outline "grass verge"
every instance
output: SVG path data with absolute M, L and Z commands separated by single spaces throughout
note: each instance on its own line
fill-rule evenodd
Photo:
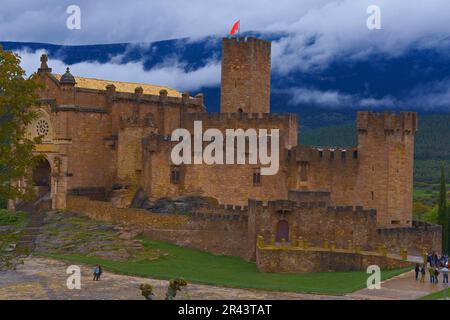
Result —
M 364 272 L 327 272 L 290 274 L 276 273 L 262 273 L 258 271 L 255 264 L 237 257 L 221 256 L 193 249 L 181 247 L 170 243 L 141 238 L 145 247 L 159 250 L 162 254 L 157 260 L 126 261 L 114 261 L 82 255 L 71 255 L 43 254 L 43 256 L 66 261 L 91 265 L 100 264 L 107 270 L 115 273 L 162 279 L 168 279 L 181 277 L 190 282 L 228 287 L 306 293 L 341 295 L 365 288 L 368 275 Z M 382 271 L 382 281 L 410 270 L 408 268 Z
M 441 290 L 427 295 L 420 298 L 417 300 L 439 300 L 444 298 L 444 290 Z M 447 300 L 450 300 L 450 289 L 445 289 L 447 290 L 446 295 Z

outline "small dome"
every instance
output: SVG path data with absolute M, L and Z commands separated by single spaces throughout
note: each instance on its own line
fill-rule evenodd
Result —
M 60 79 L 60 83 L 63 84 L 68 84 L 75 85 L 76 83 L 74 76 L 70 73 L 70 69 L 68 68 L 67 67 L 65 74 L 62 75 Z

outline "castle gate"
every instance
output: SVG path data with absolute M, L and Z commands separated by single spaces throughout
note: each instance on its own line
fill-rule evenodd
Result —
M 276 237 L 276 241 L 280 243 L 282 239 L 285 239 L 287 242 L 289 239 L 289 225 L 288 221 L 284 220 L 280 220 L 277 225 Z

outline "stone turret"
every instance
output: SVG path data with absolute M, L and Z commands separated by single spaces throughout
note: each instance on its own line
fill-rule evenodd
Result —
M 61 76 L 60 80 L 60 84 L 63 85 L 71 86 L 75 86 L 76 82 L 74 77 L 70 72 L 69 66 L 68 68 L 67 66 L 66 72 Z

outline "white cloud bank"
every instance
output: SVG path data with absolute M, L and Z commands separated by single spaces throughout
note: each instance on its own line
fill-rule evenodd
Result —
M 293 105 L 305 104 L 324 108 L 337 109 L 353 108 L 354 109 L 378 109 L 386 110 L 396 108 L 407 110 L 407 109 L 422 110 L 445 110 L 450 111 L 450 78 L 441 81 L 437 81 L 421 84 L 399 97 L 385 96 L 380 98 L 340 92 L 336 90 L 320 90 L 313 88 L 297 87 L 284 91 L 291 95 L 290 104 Z
M 202 67 L 195 70 L 190 70 L 186 71 L 186 65 L 173 57 L 168 59 L 149 70 L 145 70 L 142 61 L 134 62 L 122 63 L 122 56 L 114 56 L 108 63 L 88 62 L 83 62 L 70 65 L 71 71 L 73 75 L 85 77 L 111 80 L 154 84 L 166 86 L 182 91 L 189 90 L 195 91 L 202 87 L 212 87 L 220 85 L 220 62 L 216 60 L 212 60 L 208 62 Z M 22 59 L 21 65 L 29 75 L 37 70 L 40 64 L 40 56 L 46 51 L 40 50 L 33 52 L 26 50 L 17 52 Z M 67 66 L 63 61 L 56 59 L 49 59 L 48 65 L 52 68 L 54 73 L 64 73 Z
M 350 61 L 369 58 L 371 54 L 382 54 L 388 58 L 398 56 L 411 49 L 433 48 L 447 52 L 450 48 L 450 31 L 448 15 L 450 11 L 450 0 L 433 0 L 425 1 L 419 0 L 403 1 L 381 0 L 343 0 L 341 1 L 330 1 L 325 5 L 313 8 L 293 23 L 285 27 L 289 34 L 273 45 L 273 59 L 275 70 L 283 74 L 299 69 L 306 72 L 320 71 L 337 59 L 346 59 Z M 372 4 L 379 5 L 381 12 L 381 30 L 369 30 L 365 24 L 369 16 L 366 12 L 367 7 Z

